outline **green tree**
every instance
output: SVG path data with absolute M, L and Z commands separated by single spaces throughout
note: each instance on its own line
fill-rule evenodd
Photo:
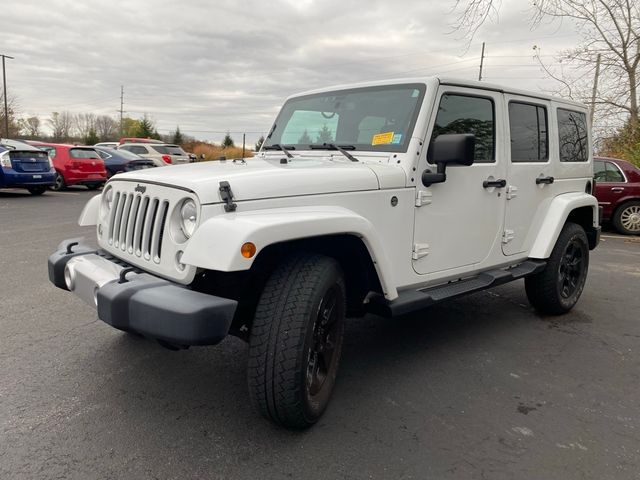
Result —
M 264 136 L 260 136 L 260 137 L 256 143 L 255 146 L 255 150 L 256 152 L 259 151 L 263 144 L 265 140 Z
M 631 162 L 640 167 L 640 129 L 632 127 L 631 121 L 626 121 L 628 122 L 611 137 L 604 139 L 602 147 L 598 153 L 601 155 L 616 158 L 621 158 Z
M 180 130 L 179 126 L 177 126 L 172 140 L 174 144 L 180 145 L 185 142 L 184 141 L 183 136 Z
M 140 129 L 140 120 L 131 118 L 126 116 L 123 120 L 122 137 L 137 137 Z
M 298 140 L 298 144 L 304 145 L 308 145 L 313 143 L 313 141 L 309 135 L 307 129 L 305 129 L 303 133 L 299 139 Z M 330 137 L 330 133 L 329 131 L 329 135 Z
M 233 148 L 235 145 L 233 140 L 229 132 L 227 132 L 222 142 L 222 147 L 225 148 Z
M 316 142 L 321 144 L 326 143 L 332 143 L 333 141 L 333 136 L 330 129 L 329 128 L 326 124 L 324 124 L 317 137 Z
M 153 138 L 157 136 L 157 132 L 155 128 L 154 122 L 145 114 L 142 119 L 139 120 L 138 129 L 135 135 L 140 138 Z
M 99 142 L 100 140 L 94 127 L 91 127 L 86 135 L 83 140 L 86 145 L 94 145 L 94 144 Z

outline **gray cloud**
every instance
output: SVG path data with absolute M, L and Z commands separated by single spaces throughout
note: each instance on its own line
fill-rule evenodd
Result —
M 219 1 L 192 0 L 180 2 L 127 0 L 118 2 L 54 0 L 46 2 L 27 0 L 3 6 L 2 53 L 17 57 L 8 63 L 9 92 L 17 96 L 23 114 L 38 114 L 44 119 L 53 111 L 65 110 L 115 115 L 119 105 L 120 84 L 125 86 L 125 111 L 134 118 L 149 113 L 162 133 L 180 126 L 183 131 L 204 139 L 219 140 L 223 131 L 248 132 L 249 142 L 267 131 L 284 97 L 295 92 L 323 86 L 383 78 L 439 74 L 477 79 L 481 41 L 487 40 L 486 80 L 498 83 L 516 83 L 520 88 L 543 89 L 551 86 L 532 59 L 532 45 L 539 45 L 548 56 L 572 45 L 577 38 L 571 26 L 543 26 L 531 32 L 521 2 L 504 0 L 500 18 L 482 27 L 467 50 L 465 39 L 449 32 L 452 19 L 450 2 L 420 1 L 389 2 L 377 0 L 350 2 L 333 0 Z

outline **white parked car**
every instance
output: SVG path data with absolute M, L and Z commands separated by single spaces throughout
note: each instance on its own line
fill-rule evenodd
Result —
M 97 308 L 98 317 L 119 330 L 139 333 L 171 348 L 215 344 L 231 333 L 249 342 L 248 379 L 252 401 L 263 415 L 289 428 L 307 427 L 317 421 L 329 403 L 341 354 L 346 317 L 372 312 L 384 316 L 400 315 L 523 277 L 529 302 L 543 314 L 562 314 L 573 308 L 582 293 L 588 271 L 589 253 L 599 242 L 598 204 L 592 192 L 592 147 L 585 106 L 574 102 L 501 86 L 444 78 L 376 82 L 318 90 L 290 97 L 282 108 L 260 152 L 252 159 L 199 163 L 177 169 L 154 169 L 121 174 L 107 183 L 101 195 L 91 199 L 81 214 L 80 225 L 95 225 L 99 251 L 68 240 L 49 259 L 49 277 L 56 286 L 73 292 Z
M 151 158 L 157 166 L 161 166 L 191 163 L 192 161 L 188 153 L 183 150 L 179 145 L 155 143 L 130 143 L 117 146 L 119 150 L 126 150 L 145 158 Z
M 94 147 L 111 148 L 116 148 L 120 145 L 119 144 L 118 142 L 101 142 L 93 145 Z

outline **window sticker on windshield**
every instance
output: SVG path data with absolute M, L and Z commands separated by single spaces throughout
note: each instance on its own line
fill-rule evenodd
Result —
M 402 138 L 404 136 L 400 133 L 395 133 L 392 139 L 391 144 L 397 145 L 402 143 Z
M 393 132 L 384 132 L 386 133 L 381 133 L 373 135 L 371 145 L 379 145 L 388 144 L 392 143 L 395 133 Z

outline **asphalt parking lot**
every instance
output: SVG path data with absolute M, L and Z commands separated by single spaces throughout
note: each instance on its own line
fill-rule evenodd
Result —
M 402 319 L 388 320 L 372 317 L 350 320 L 342 365 L 331 406 L 316 428 L 303 432 L 285 432 L 259 417 L 250 408 L 245 376 L 246 344 L 231 337 L 218 346 L 173 352 L 150 342 L 125 335 L 96 320 L 95 311 L 71 295 L 53 287 L 47 280 L 46 258 L 63 239 L 81 235 L 92 237 L 92 228 L 80 228 L 75 222 L 84 203 L 95 193 L 81 188 L 35 198 L 17 191 L 0 192 L 0 461 L 0 479 L 164 479 L 219 478 L 364 479 L 640 479 L 640 240 L 608 235 L 592 255 L 589 278 L 582 298 L 570 315 L 541 318 L 527 304 L 522 281 L 480 293 Z

